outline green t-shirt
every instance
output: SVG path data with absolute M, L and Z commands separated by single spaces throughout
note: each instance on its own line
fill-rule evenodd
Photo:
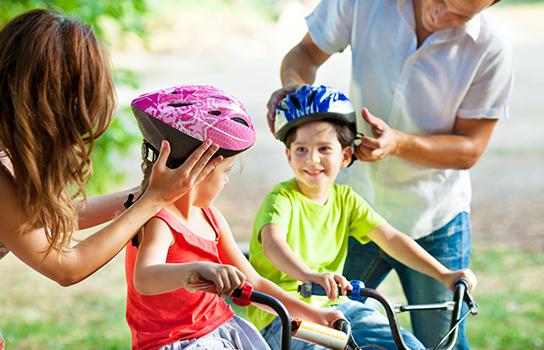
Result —
M 295 179 L 284 182 L 279 183 L 265 198 L 256 216 L 250 243 L 250 262 L 259 274 L 277 284 L 285 290 L 298 296 L 305 301 L 320 306 L 329 306 L 330 303 L 326 297 L 313 297 L 309 299 L 300 297 L 297 292 L 297 287 L 300 282 L 279 271 L 264 254 L 260 234 L 263 227 L 268 224 L 278 224 L 286 233 L 285 240 L 292 250 L 309 268 L 318 273 L 331 272 L 342 274 L 347 252 L 349 235 L 364 243 L 369 241 L 367 236 L 370 232 L 384 221 L 370 206 L 364 199 L 353 191 L 349 186 L 337 184 L 333 185 L 326 204 L 322 205 L 315 202 L 304 196 L 298 189 Z M 264 328 L 276 317 L 255 307 L 250 307 L 247 312 L 251 320 L 259 329 Z

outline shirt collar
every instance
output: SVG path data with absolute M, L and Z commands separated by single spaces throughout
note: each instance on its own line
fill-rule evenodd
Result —
M 479 13 L 466 23 L 464 27 L 465 32 L 476 42 L 478 38 L 480 33 L 481 27 L 481 14 Z

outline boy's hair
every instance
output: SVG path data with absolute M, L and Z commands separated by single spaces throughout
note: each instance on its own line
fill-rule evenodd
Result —
M 6 152 L 14 168 L 14 182 L 17 189 L 20 205 L 25 211 L 28 221 L 20 230 L 45 227 L 49 245 L 46 253 L 67 246 L 77 225 L 77 213 L 73 199 L 79 196 L 86 197 L 85 186 L 92 172 L 92 166 L 90 157 L 95 139 L 104 133 L 111 122 L 115 108 L 115 93 L 110 68 L 109 59 L 89 26 L 56 12 L 37 8 L 14 18 L 0 30 L 0 149 Z
M 334 128 L 336 132 L 338 140 L 342 147 L 343 148 L 352 146 L 355 140 L 355 136 L 352 130 L 345 124 L 333 119 L 323 119 L 319 122 L 325 122 L 331 124 Z M 306 124 L 301 124 L 289 130 L 285 138 L 284 144 L 285 144 L 287 148 L 290 148 L 292 143 L 296 140 L 296 133 L 299 127 Z

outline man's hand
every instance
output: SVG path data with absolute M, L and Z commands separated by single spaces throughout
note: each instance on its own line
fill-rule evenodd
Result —
M 282 99 L 286 97 L 289 94 L 295 92 L 297 88 L 304 84 L 298 83 L 290 83 L 272 93 L 269 100 L 267 104 L 268 113 L 267 114 L 267 120 L 269 128 L 274 135 L 275 133 L 275 129 L 274 125 L 275 121 L 275 116 L 276 108 Z
M 395 154 L 399 141 L 399 135 L 398 131 L 390 127 L 381 119 L 372 114 L 364 107 L 362 111 L 362 116 L 365 122 L 371 126 L 373 137 L 363 136 L 361 139 L 361 143 L 355 149 L 355 154 L 358 160 L 363 161 L 372 162 L 380 160 L 392 154 Z

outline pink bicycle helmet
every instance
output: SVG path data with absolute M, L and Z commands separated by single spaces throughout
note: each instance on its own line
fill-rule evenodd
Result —
M 131 104 L 132 109 L 144 138 L 142 153 L 145 158 L 152 157 L 154 161 L 158 155 L 158 150 L 163 139 L 168 140 L 171 146 L 171 152 L 167 164 L 170 168 L 174 168 L 182 164 L 188 157 L 203 141 L 210 139 L 220 147 L 216 154 L 229 157 L 241 152 L 251 147 L 255 141 L 255 129 L 250 117 L 244 106 L 238 100 L 219 89 L 210 86 L 183 85 L 144 94 L 133 100 Z

